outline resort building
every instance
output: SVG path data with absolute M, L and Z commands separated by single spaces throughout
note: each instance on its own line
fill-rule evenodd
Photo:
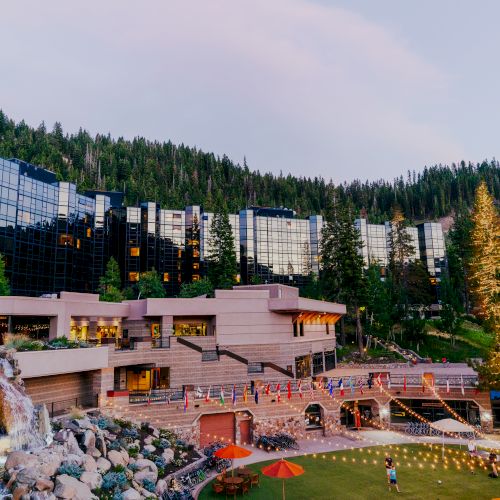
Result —
M 204 444 L 219 438 L 250 442 L 255 435 L 285 429 L 300 437 L 333 435 L 357 424 L 352 416 L 359 412 L 363 418 L 360 425 L 401 425 L 414 417 L 395 402 L 395 397 L 426 418 L 437 419 L 448 411 L 437 394 L 458 414 L 472 423 L 480 422 L 486 429 L 491 427 L 493 418 L 489 394 L 477 391 L 477 374 L 465 365 L 420 364 L 414 367 L 407 363 L 391 366 L 377 365 L 354 368 L 337 366 L 335 324 L 346 310 L 344 305 L 301 298 L 296 287 L 273 284 L 235 287 L 231 290 L 217 290 L 214 298 L 176 299 L 148 299 L 112 303 L 100 302 L 97 295 L 63 292 L 56 298 L 0 297 L 1 332 L 29 333 L 31 337 L 46 341 L 63 337 L 84 342 L 86 347 L 64 348 L 39 344 L 15 354 L 27 392 L 35 403 L 45 403 L 51 415 L 63 413 L 73 406 L 100 407 L 138 421 L 146 420 L 164 427 L 174 427 L 192 440 Z
M 156 268 L 168 297 L 178 296 L 181 284 L 199 280 L 207 272 L 207 258 L 210 254 L 210 236 L 213 214 L 198 206 L 189 206 L 184 209 L 162 209 L 156 202 L 146 201 L 136 206 L 123 206 L 124 193 L 92 191 L 79 194 L 75 184 L 59 181 L 54 173 L 18 160 L 0 159 L 0 252 L 4 257 L 12 292 L 16 295 L 38 296 L 66 291 L 94 294 L 111 255 L 119 262 L 124 288 L 135 285 L 143 272 Z M 320 214 L 298 219 L 293 209 L 250 207 L 229 215 L 239 267 L 238 281 L 243 284 L 259 283 L 292 285 L 300 288 L 308 283 L 311 275 L 319 273 L 321 231 L 325 222 Z M 441 226 L 436 223 L 425 223 L 418 228 L 407 228 L 414 242 L 415 260 L 422 257 L 432 277 L 438 277 L 445 264 L 444 245 Z M 365 219 L 357 219 L 356 224 L 362 235 L 365 263 L 378 262 L 383 266 L 387 265 L 390 224 L 378 225 L 368 224 Z

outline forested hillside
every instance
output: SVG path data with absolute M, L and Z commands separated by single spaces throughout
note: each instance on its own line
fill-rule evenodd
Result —
M 251 170 L 251 166 L 235 164 L 227 156 L 220 157 L 183 145 L 175 145 L 170 142 L 153 142 L 139 136 L 131 141 L 104 135 L 91 136 L 82 129 L 76 134 L 65 134 L 57 122 L 49 132 L 43 123 L 36 130 L 23 122 L 15 123 L 0 110 L 0 157 L 15 157 L 47 168 L 57 173 L 60 179 L 76 182 L 80 189 L 124 190 L 128 205 L 145 200 L 157 201 L 165 208 L 180 208 L 189 204 L 200 204 L 210 211 L 218 199 L 225 200 L 230 211 L 236 211 L 249 205 L 282 206 L 294 208 L 300 216 L 323 212 L 326 206 L 328 181 L 320 177 L 311 178 L 276 175 Z M 403 177 L 390 181 L 363 182 L 356 181 L 338 186 L 339 198 L 350 198 L 357 209 L 365 208 L 372 221 L 377 222 L 387 218 L 394 203 L 399 203 L 409 219 L 437 218 L 448 214 L 460 205 L 471 206 L 475 188 L 483 177 L 496 199 L 500 199 L 500 169 L 497 160 L 474 165 L 463 162 L 459 165 L 426 167 L 421 173 L 409 172 Z M 304 164 L 304 171 L 309 171 L 309 166 Z

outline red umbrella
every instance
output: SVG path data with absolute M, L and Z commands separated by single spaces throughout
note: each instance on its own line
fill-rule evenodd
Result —
M 301 466 L 288 461 L 282 458 L 281 460 L 272 464 L 262 468 L 262 473 L 267 476 L 272 477 L 279 478 L 283 479 L 283 500 L 285 500 L 285 479 L 301 475 L 305 472 Z
M 216 451 L 216 452 L 213 454 L 219 458 L 227 459 L 231 459 L 233 464 L 233 468 L 232 473 L 234 477 L 234 459 L 244 458 L 252 454 L 252 452 L 246 449 L 236 445 L 231 444 L 227 446 Z

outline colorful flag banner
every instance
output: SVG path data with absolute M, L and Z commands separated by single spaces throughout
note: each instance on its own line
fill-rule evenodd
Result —
M 210 402 L 211 398 L 211 386 L 208 387 L 210 388 L 208 388 L 205 400 L 206 402 Z
M 349 379 L 349 384 L 351 392 L 351 394 L 354 394 L 355 392 L 354 382 L 353 381 L 352 376 L 350 376 Z
M 278 404 L 281 400 L 280 387 L 280 383 L 278 383 L 276 387 L 276 393 Z
M 257 387 L 255 390 L 255 396 L 254 394 L 255 402 L 257 405 L 259 402 L 259 393 Z
M 463 376 L 462 374 L 461 377 L 461 391 L 462 395 L 465 395 L 464 385 Z
M 300 379 L 298 382 L 298 388 L 299 396 L 302 400 L 303 397 L 302 390 L 302 382 Z
M 362 396 L 364 394 L 363 389 L 363 381 L 361 378 L 359 381 L 359 389 Z
M 221 386 L 220 393 L 220 402 L 223 406 L 225 403 L 224 392 L 224 388 L 225 387 Z
M 290 400 L 292 396 L 291 385 L 291 381 L 288 381 L 287 386 L 287 396 L 288 400 Z
M 268 395 L 270 394 L 270 384 L 268 383 L 265 389 L 265 394 Z
M 407 382 L 406 375 L 404 375 L 403 386 L 403 391 L 406 392 L 407 388 Z
M 186 388 L 184 390 L 184 412 L 186 412 L 188 408 L 189 404 L 188 397 L 188 392 Z
M 345 392 L 344 391 L 343 378 L 340 378 L 338 384 L 339 389 L 340 387 L 340 395 L 343 396 L 344 396 Z
M 235 405 L 236 403 L 236 389 L 235 385 L 233 385 L 231 398 L 232 400 L 232 404 Z
M 446 393 L 449 394 L 450 392 L 450 387 L 449 380 L 447 377 L 446 382 Z
M 388 373 L 387 376 L 387 385 L 389 391 L 391 388 L 391 380 L 390 373 Z
M 247 400 L 247 396 L 248 392 L 247 386 L 245 383 L 243 394 L 243 400 L 246 404 Z

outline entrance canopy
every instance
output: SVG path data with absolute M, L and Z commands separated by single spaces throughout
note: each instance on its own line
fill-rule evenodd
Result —
M 463 433 L 467 432 L 471 432 L 471 428 L 467 425 L 462 423 L 457 420 L 449 418 L 436 421 L 430 424 L 432 427 L 442 432 Z

